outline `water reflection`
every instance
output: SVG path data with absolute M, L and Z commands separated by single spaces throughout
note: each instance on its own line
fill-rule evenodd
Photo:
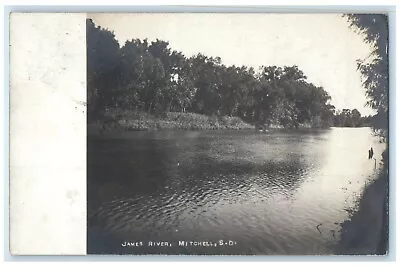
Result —
M 322 131 L 288 132 L 280 131 L 263 134 L 251 132 L 178 132 L 126 133 L 122 135 L 88 139 L 88 253 L 104 253 L 221 254 L 314 254 L 329 253 L 326 242 L 333 237 L 321 234 L 314 228 L 321 220 L 325 223 L 332 220 L 332 213 L 344 208 L 343 196 L 337 193 L 337 188 L 332 187 L 332 179 L 322 179 L 331 175 L 341 177 L 345 174 L 342 170 L 359 165 L 360 159 L 352 157 L 344 163 L 342 153 L 354 152 L 354 145 L 349 145 L 349 141 L 360 147 L 371 140 L 367 130 L 360 139 L 360 133 L 352 134 L 347 131 L 326 130 Z M 147 247 L 135 248 L 121 248 L 120 242 L 132 240 L 167 240 L 173 242 L 198 239 L 206 240 L 232 239 L 239 244 L 233 247 L 202 248 L 184 247 L 162 248 Z M 328 206 L 338 198 L 333 210 Z M 335 179 L 337 183 L 343 185 L 342 179 Z M 337 169 L 338 162 L 345 165 Z

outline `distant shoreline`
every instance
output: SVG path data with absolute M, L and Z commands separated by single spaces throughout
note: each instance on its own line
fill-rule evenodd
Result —
M 103 119 L 93 120 L 87 124 L 87 130 L 89 135 L 93 134 L 95 135 L 110 132 L 125 132 L 148 131 L 148 132 L 173 130 L 177 131 L 181 130 L 186 131 L 216 130 L 214 131 L 227 130 L 252 130 L 262 132 L 267 132 L 271 130 L 284 129 L 298 130 L 307 129 L 328 129 L 335 126 L 328 127 L 314 126 L 309 123 L 300 124 L 295 127 L 292 125 L 285 126 L 277 124 L 263 125 L 259 125 L 248 123 L 237 117 L 223 116 L 210 116 L 194 113 L 169 112 L 161 116 L 157 116 L 146 113 L 140 113 L 110 114 Z

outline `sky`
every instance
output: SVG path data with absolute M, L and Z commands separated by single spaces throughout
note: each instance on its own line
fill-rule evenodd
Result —
M 371 47 L 363 42 L 362 37 L 349 28 L 346 19 L 337 14 L 260 14 L 250 13 L 246 14 L 234 13 L 217 14 L 203 13 L 170 13 L 166 14 L 144 13 L 99 13 L 87 15 L 98 25 L 113 31 L 121 47 L 127 40 L 147 38 L 151 42 L 157 39 L 168 41 L 172 49 L 180 51 L 187 57 L 201 53 L 208 56 L 220 57 L 223 64 L 227 65 L 248 66 L 257 69 L 261 66 L 288 66 L 297 65 L 308 78 L 307 80 L 318 86 L 322 86 L 332 97 L 331 104 L 335 105 L 336 109 L 357 108 L 363 116 L 375 114 L 373 110 L 365 106 L 366 98 L 360 74 L 356 69 L 356 60 L 366 58 L 371 51 Z

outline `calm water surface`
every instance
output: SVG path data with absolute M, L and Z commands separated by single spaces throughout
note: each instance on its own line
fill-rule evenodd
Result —
M 340 223 L 347 219 L 349 215 L 346 209 L 353 207 L 363 188 L 374 176 L 378 169 L 384 147 L 368 128 L 332 128 L 328 130 L 312 131 L 275 131 L 267 133 L 258 133 L 253 131 L 171 132 L 137 132 L 88 138 L 88 253 L 125 254 L 161 253 L 169 254 L 333 254 L 333 246 L 339 238 Z M 228 245 L 211 247 L 178 246 L 178 241 L 203 241 L 216 242 L 220 240 L 228 241 Z M 171 247 L 148 247 L 148 241 L 171 241 Z M 143 247 L 124 247 L 120 245 L 126 241 L 143 241 Z M 373 160 L 368 160 L 368 149 L 373 146 L 377 163 L 376 168 Z M 229 246 L 230 239 L 235 245 Z

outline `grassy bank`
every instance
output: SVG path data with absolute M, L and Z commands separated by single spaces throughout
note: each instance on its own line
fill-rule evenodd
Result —
M 357 207 L 353 210 L 348 210 L 351 214 L 350 219 L 342 223 L 341 237 L 340 241 L 337 245 L 336 250 L 337 254 L 356 255 L 383 255 L 387 253 L 388 237 L 388 176 L 383 169 L 375 181 L 368 185 L 366 187 L 362 195 L 359 200 Z
M 157 116 L 146 113 L 122 112 L 109 112 L 105 119 L 89 123 L 88 128 L 88 132 L 91 133 L 101 132 L 109 130 L 138 131 L 172 130 L 231 130 L 254 129 L 253 125 L 246 123 L 238 117 L 220 116 L 222 117 L 213 116 L 209 116 L 193 113 L 189 113 L 169 112 L 165 114 Z
M 329 127 L 320 120 L 295 124 L 291 123 L 283 124 L 278 120 L 269 123 L 264 125 L 256 123 L 253 124 L 245 122 L 240 117 L 228 116 L 209 116 L 202 114 L 186 112 L 169 112 L 157 115 L 152 114 L 145 112 L 137 112 L 129 110 L 117 109 L 109 109 L 102 117 L 95 120 L 91 120 L 88 124 L 88 134 L 103 133 L 109 131 L 146 131 L 169 130 L 236 130 L 253 129 L 264 131 L 271 129 L 324 129 Z

